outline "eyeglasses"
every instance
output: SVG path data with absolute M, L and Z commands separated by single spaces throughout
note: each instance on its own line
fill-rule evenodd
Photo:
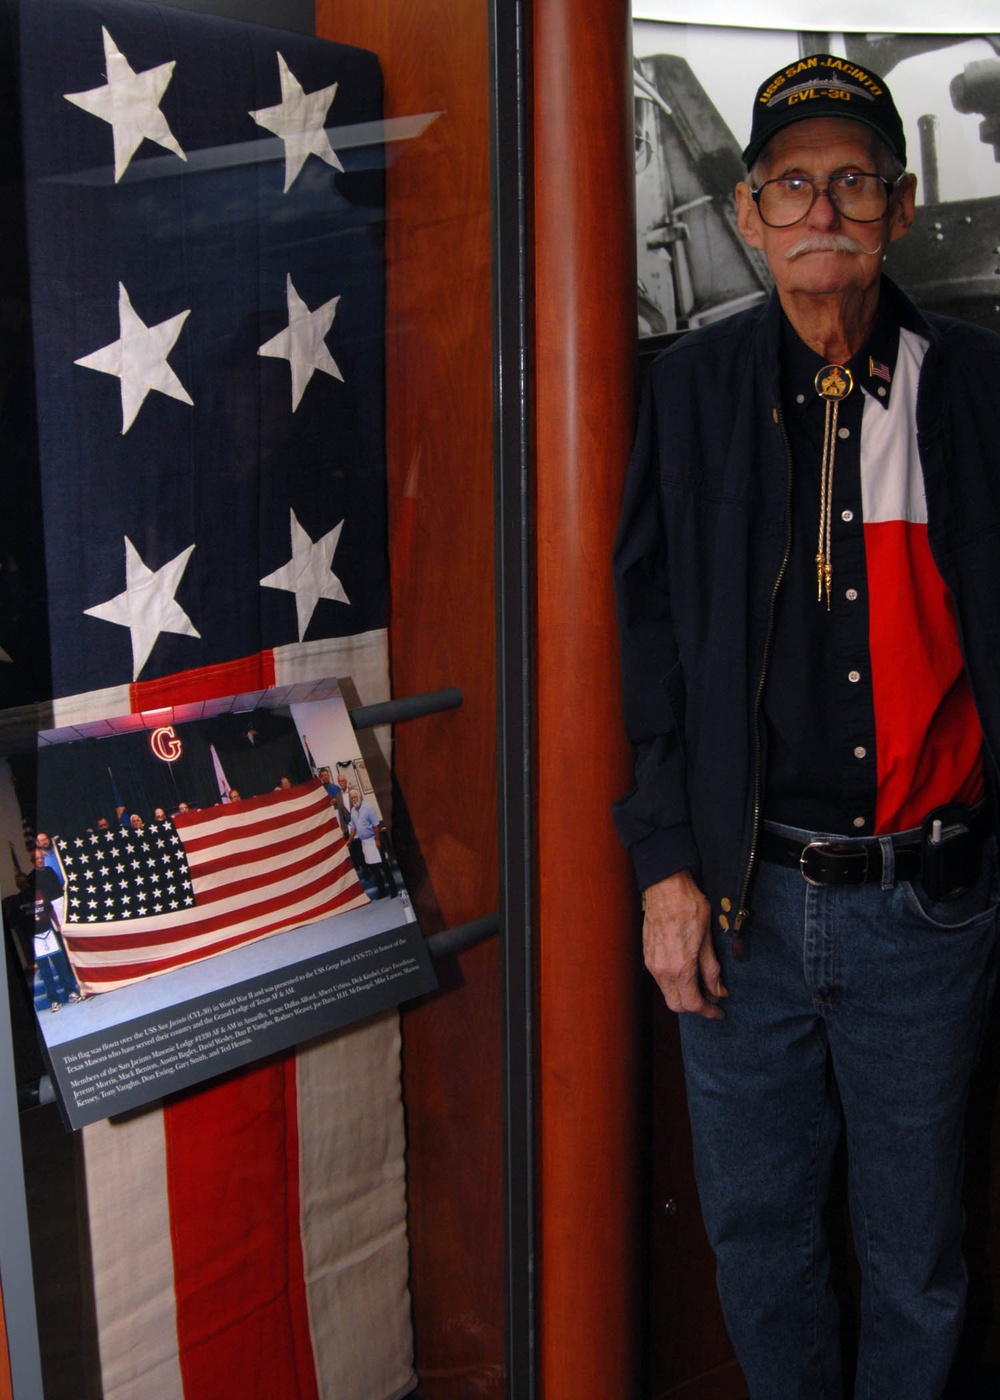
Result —
M 776 228 L 787 227 L 798 222 L 808 214 L 819 195 L 825 193 L 838 214 L 854 222 L 875 222 L 884 215 L 890 196 L 900 181 L 891 182 L 876 174 L 850 172 L 825 177 L 825 186 L 810 177 L 796 175 L 780 177 L 766 181 L 751 193 L 764 224 Z

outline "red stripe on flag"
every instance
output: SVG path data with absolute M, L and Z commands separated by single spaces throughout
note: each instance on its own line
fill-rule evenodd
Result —
M 294 1056 L 172 1100 L 165 1112 L 167 1179 L 172 1218 L 178 1341 L 185 1400 L 211 1400 L 239 1396 L 241 1400 L 319 1400 L 309 1329 L 300 1229 L 297 1099 Z
M 175 673 L 159 679 L 134 682 L 129 687 L 132 712 L 163 708 L 270 688 L 276 684 L 276 672 L 273 654 L 270 650 L 210 666 Z

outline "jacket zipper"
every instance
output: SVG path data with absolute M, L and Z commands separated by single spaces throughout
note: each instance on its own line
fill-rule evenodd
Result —
M 778 594 L 787 570 L 792 546 L 792 488 L 793 458 L 780 406 L 772 409 L 774 420 L 781 432 L 786 454 L 787 467 L 786 482 L 786 533 L 783 557 L 772 590 L 760 674 L 755 697 L 753 717 L 754 757 L 754 792 L 751 842 L 741 887 L 737 911 L 733 921 L 732 934 L 734 952 L 738 957 L 743 951 L 742 931 L 749 917 L 749 894 L 756 862 L 761 820 L 762 796 L 762 767 L 763 763 L 761 725 L 762 703 L 772 647 Z

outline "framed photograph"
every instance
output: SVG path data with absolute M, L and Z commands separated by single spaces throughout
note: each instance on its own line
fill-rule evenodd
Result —
M 72 1127 L 125 1111 L 431 990 L 435 979 L 338 681 L 324 681 L 40 732 L 33 746 L 0 759 L 8 781 L 0 816 L 10 854 L 3 918 L 33 1007 L 65 1121 Z
M 1000 85 L 1000 35 L 974 32 L 928 33 L 900 33 L 818 32 L 807 24 L 814 7 L 800 5 L 785 12 L 804 21 L 802 30 L 753 28 L 725 21 L 736 7 L 719 3 L 707 7 L 706 16 L 723 22 L 689 23 L 670 18 L 693 8 L 652 1 L 634 19 L 639 334 L 646 339 L 668 337 L 730 314 L 766 297 L 772 284 L 761 254 L 745 246 L 736 228 L 733 188 L 746 175 L 741 161 L 757 87 L 767 75 L 814 52 L 829 52 L 886 78 L 904 122 L 909 168 L 918 175 L 918 218 L 907 237 L 893 244 L 886 257 L 886 269 L 918 305 L 1000 329 Z M 973 22 L 980 15 L 974 6 L 958 8 Z

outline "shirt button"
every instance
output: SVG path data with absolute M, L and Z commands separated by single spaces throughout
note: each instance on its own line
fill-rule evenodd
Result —
M 850 435 L 850 429 L 846 427 L 840 427 L 838 430 L 838 437 L 841 439 L 847 439 Z
M 865 747 L 859 745 L 854 748 L 854 756 L 859 759 L 865 758 L 867 754 L 867 751 Z
M 851 670 L 848 674 L 848 678 L 851 683 L 856 683 L 860 681 L 861 675 L 858 670 Z
M 860 828 L 865 826 L 866 822 L 864 817 L 858 816 L 853 819 L 853 826 L 856 828 Z
M 848 588 L 845 595 L 848 601 L 856 601 L 858 597 L 858 590 L 854 588 Z
M 854 517 L 854 512 L 850 509 L 845 509 L 841 515 L 842 520 L 846 522 L 852 521 Z
M 805 399 L 804 394 L 800 394 L 796 395 L 796 402 L 800 405 L 804 403 Z

